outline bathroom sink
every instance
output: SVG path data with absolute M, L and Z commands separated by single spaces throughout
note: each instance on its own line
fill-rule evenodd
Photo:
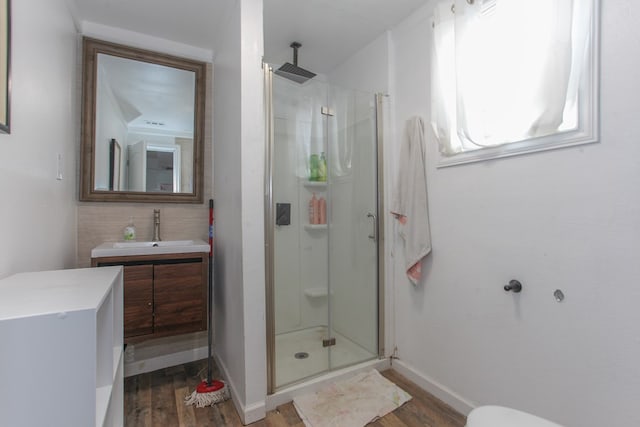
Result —
M 106 242 L 92 249 L 91 254 L 92 258 L 116 256 L 147 255 L 161 254 L 182 253 L 209 252 L 209 244 L 201 240 L 175 240 L 173 241 L 146 241 Z
M 179 240 L 177 241 L 156 241 L 158 242 L 150 241 L 143 241 L 139 242 L 137 241 L 117 242 L 113 243 L 113 248 L 130 248 L 153 247 L 160 247 L 171 246 L 169 247 L 178 246 L 190 246 L 194 244 L 194 240 Z

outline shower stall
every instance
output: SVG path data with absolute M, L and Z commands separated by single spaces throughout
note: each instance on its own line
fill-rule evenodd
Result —
M 267 140 L 266 213 L 265 225 L 266 237 L 268 384 L 269 393 L 337 369 L 376 359 L 383 355 L 382 342 L 383 302 L 382 293 L 383 264 L 382 201 L 381 116 L 382 96 L 341 88 L 316 79 L 301 83 L 276 75 L 265 63 L 265 93 Z M 320 200 L 324 215 L 313 216 L 311 199 Z M 318 160 L 327 167 L 325 176 L 316 172 Z

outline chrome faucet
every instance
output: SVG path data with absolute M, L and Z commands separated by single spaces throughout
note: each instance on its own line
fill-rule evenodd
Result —
M 160 210 L 158 209 L 154 209 L 154 215 L 153 232 L 153 236 L 152 241 L 156 242 L 161 241 L 160 234 Z

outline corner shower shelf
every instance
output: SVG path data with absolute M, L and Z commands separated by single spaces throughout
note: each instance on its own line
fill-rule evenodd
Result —
M 326 230 L 327 228 L 327 224 L 306 224 L 305 223 L 304 228 L 309 231 L 322 230 Z
M 310 188 L 318 188 L 322 189 L 326 188 L 327 184 L 327 182 L 323 181 L 304 181 L 304 186 Z
M 328 289 L 325 287 L 312 287 L 314 288 L 309 288 L 304 290 L 304 294 L 307 296 L 312 298 L 327 297 L 328 293 Z

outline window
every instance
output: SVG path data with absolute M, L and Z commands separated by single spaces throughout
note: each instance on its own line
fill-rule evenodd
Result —
M 432 59 L 432 124 L 441 155 L 439 167 L 597 141 L 597 0 L 449 0 L 438 4 L 434 11 Z

